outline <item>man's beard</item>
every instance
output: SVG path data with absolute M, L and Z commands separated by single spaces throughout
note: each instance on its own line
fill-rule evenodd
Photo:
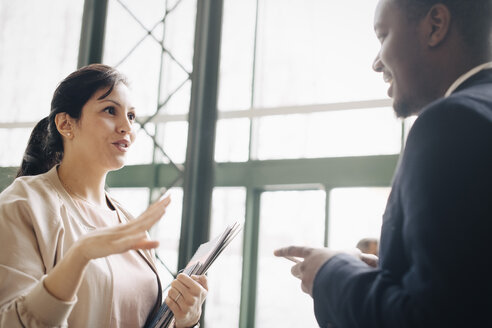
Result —
M 413 102 L 403 99 L 397 100 L 399 101 L 394 100 L 393 104 L 393 108 L 395 113 L 398 118 L 403 118 L 403 119 L 413 115 L 417 115 L 425 105 L 419 105 Z

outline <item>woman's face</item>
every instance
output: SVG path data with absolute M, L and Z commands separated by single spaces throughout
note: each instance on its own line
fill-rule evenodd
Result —
M 135 109 L 131 102 L 129 89 L 122 83 L 118 83 L 114 87 L 111 93 L 102 99 L 102 97 L 109 89 L 109 87 L 98 90 L 94 94 L 83 107 L 81 117 L 76 123 L 73 130 L 74 134 L 69 152 L 76 155 L 78 160 L 92 168 L 105 171 L 115 170 L 121 168 L 124 164 L 125 157 L 135 138 L 134 121 L 135 123 Z

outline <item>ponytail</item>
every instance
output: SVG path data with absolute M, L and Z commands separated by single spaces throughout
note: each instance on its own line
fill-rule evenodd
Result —
M 61 137 L 56 129 L 54 125 L 54 118 L 50 120 L 52 114 L 37 123 L 30 136 L 27 147 L 23 156 L 21 165 L 17 173 L 16 177 L 41 174 L 46 172 L 59 163 L 63 156 L 63 146 Z M 53 124 L 49 124 L 51 120 Z

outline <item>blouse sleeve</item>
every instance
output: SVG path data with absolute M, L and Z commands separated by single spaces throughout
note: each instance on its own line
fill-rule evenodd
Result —
M 46 238 L 38 236 L 40 229 L 34 219 L 34 212 L 38 220 L 44 219 L 45 211 L 38 211 L 37 207 L 31 205 L 32 200 L 28 201 L 8 191 L 0 195 L 0 328 L 23 327 L 66 327 L 68 317 L 71 312 L 76 300 L 69 302 L 60 301 L 49 293 L 44 286 L 43 281 L 49 268 L 53 267 L 55 263 L 47 264 L 42 255 L 47 247 L 56 247 L 56 239 L 49 241 L 51 245 L 47 244 Z M 58 232 L 54 231 L 54 238 Z

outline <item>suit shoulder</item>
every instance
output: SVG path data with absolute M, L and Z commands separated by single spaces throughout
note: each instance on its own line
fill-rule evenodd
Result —
M 480 97 L 473 93 L 469 92 L 460 92 L 449 97 L 440 99 L 432 103 L 423 109 L 412 128 L 412 132 L 415 133 L 421 130 L 432 130 L 433 134 L 452 131 L 466 133 L 470 135 L 474 135 L 473 130 L 476 129 L 482 130 L 487 134 L 492 133 L 492 95 L 487 99 Z
M 452 94 L 448 97 L 439 99 L 433 102 L 424 108 L 419 116 L 428 119 L 435 118 L 436 115 L 440 116 L 443 115 L 450 118 L 457 118 L 465 116 L 470 117 L 475 117 L 492 123 L 492 84 L 486 84 L 468 88 Z

